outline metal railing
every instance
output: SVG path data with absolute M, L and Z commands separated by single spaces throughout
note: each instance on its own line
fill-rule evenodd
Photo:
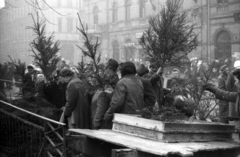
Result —
M 31 112 L 15 106 L 11 104 L 0 100 L 0 127 L 1 131 L 0 136 L 0 149 L 11 156 L 22 157 L 54 157 L 52 156 L 59 157 L 66 157 L 66 152 L 65 129 L 65 124 L 36 114 Z M 8 111 L 9 107 L 12 111 L 22 112 L 26 118 L 22 118 Z

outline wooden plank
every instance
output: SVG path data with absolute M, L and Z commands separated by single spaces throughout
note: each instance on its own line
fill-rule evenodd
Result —
M 138 127 L 132 126 L 127 125 L 123 124 L 114 123 L 113 126 L 112 130 L 118 132 L 125 133 L 131 135 L 140 137 L 153 140 L 165 142 L 183 142 L 206 141 L 227 141 L 232 140 L 232 134 L 226 133 L 186 133 L 182 132 L 178 133 L 171 132 L 169 133 L 156 131 Z
M 219 123 L 201 122 L 195 122 L 175 123 L 167 123 L 160 121 L 142 118 L 138 116 L 129 115 L 123 114 L 114 114 L 113 124 L 114 123 L 119 123 L 138 127 L 156 131 L 165 132 L 177 132 L 192 133 L 192 132 L 199 133 L 233 133 L 235 130 L 235 126 L 233 125 Z
M 239 143 L 234 141 L 218 142 L 200 142 L 178 143 L 165 143 L 157 141 L 149 140 L 117 132 L 110 130 L 98 130 L 78 129 L 69 129 L 70 132 L 72 132 L 88 136 L 89 137 L 94 139 L 98 139 L 102 141 L 108 142 L 117 145 L 122 146 L 139 151 L 144 152 L 151 154 L 158 155 L 162 156 L 177 155 L 184 157 L 193 156 L 195 152 L 204 151 L 226 150 L 235 149 L 240 149 L 240 145 Z
M 136 150 L 130 149 L 112 149 L 112 153 L 111 157 L 138 157 L 137 152 Z

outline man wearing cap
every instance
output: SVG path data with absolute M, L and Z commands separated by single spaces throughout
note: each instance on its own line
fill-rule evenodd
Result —
M 91 106 L 92 114 L 92 118 L 93 128 L 96 129 L 103 128 L 107 129 L 106 128 L 110 129 L 111 125 L 110 123 L 103 121 L 104 115 L 109 107 L 111 100 L 113 90 L 115 87 L 115 86 L 119 80 L 117 73 L 118 66 L 118 62 L 117 61 L 113 59 L 109 59 L 104 72 L 104 78 L 106 82 L 108 82 L 106 87 L 104 91 L 102 90 L 97 90 L 92 99 Z
M 227 65 L 224 65 L 220 67 L 220 74 L 218 78 L 218 88 L 223 90 L 226 91 L 226 83 L 229 71 L 229 69 Z M 228 123 L 227 116 L 228 118 L 228 111 L 229 113 L 228 108 L 229 108 L 228 106 L 228 102 L 221 100 L 220 99 L 218 104 L 219 106 L 219 122 L 224 123 Z
M 155 93 L 156 98 L 158 106 L 157 104 L 158 109 L 159 107 L 159 105 L 163 105 L 164 101 L 164 94 L 163 90 L 164 78 L 162 76 L 163 72 L 163 68 L 161 66 L 160 68 L 159 62 L 154 59 L 151 59 L 150 62 L 150 69 L 149 73 L 143 78 L 147 78 L 150 81 Z
M 143 94 L 144 96 L 143 89 L 143 85 L 140 79 L 135 75 L 136 73 L 136 69 L 135 65 L 131 62 L 124 62 L 121 67 L 121 74 L 122 78 L 118 81 L 115 87 L 110 105 L 104 117 L 105 120 L 109 121 L 113 118 L 113 114 L 115 113 L 136 114 L 143 109 L 144 105 L 144 99 Z
M 24 75 L 23 80 L 23 85 L 22 92 L 24 96 L 26 93 L 31 93 L 33 95 L 35 94 L 33 93 L 35 88 L 34 72 L 34 65 L 30 64 L 27 66 L 27 68 L 28 72 Z
M 69 68 L 65 68 L 60 71 L 60 78 L 63 82 L 67 83 L 66 94 L 66 104 L 65 106 L 63 119 L 61 121 L 74 128 L 86 129 L 90 129 L 91 124 L 90 117 L 90 109 L 88 101 L 86 97 L 85 98 L 86 91 L 84 87 L 83 83 L 78 77 L 74 76 L 74 72 L 72 72 Z M 71 117 L 70 123 L 67 119 L 69 118 Z

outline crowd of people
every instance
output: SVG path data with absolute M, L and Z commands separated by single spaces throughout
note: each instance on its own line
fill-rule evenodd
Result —
M 111 128 L 111 123 L 114 113 L 135 114 L 139 114 L 143 108 L 150 107 L 155 109 L 159 109 L 160 105 L 164 105 L 164 93 L 169 90 L 177 83 L 181 84 L 181 81 L 190 75 L 194 75 L 193 73 L 202 69 L 206 70 L 212 68 L 213 77 L 218 80 L 217 87 L 210 84 L 206 85 L 205 89 L 214 93 L 222 93 L 217 90 L 230 91 L 238 92 L 235 84 L 235 80 L 239 81 L 238 74 L 240 65 L 240 61 L 234 61 L 234 65 L 228 60 L 221 61 L 217 60 L 208 65 L 200 60 L 192 60 L 188 67 L 183 70 L 174 66 L 171 71 L 163 69 L 155 60 L 150 61 L 149 67 L 143 64 L 136 67 L 134 63 L 129 61 L 120 63 L 113 59 L 109 59 L 107 63 L 103 65 L 104 69 L 99 72 L 106 83 L 103 88 L 98 88 L 93 92 L 89 93 L 89 91 L 85 85 L 83 78 L 76 67 L 70 67 L 65 60 L 61 61 L 51 79 L 47 81 L 41 69 L 31 64 L 26 67 L 26 72 L 23 77 L 21 89 L 24 99 L 30 99 L 37 96 L 45 99 L 53 104 L 57 107 L 63 109 L 63 113 L 59 121 L 66 123 L 69 128 L 91 128 L 95 129 L 104 128 Z M 0 75 L 1 89 L 5 88 L 8 89 L 12 88 L 14 80 L 14 64 L 5 62 L 0 65 L 1 72 Z M 217 94 L 217 98 L 220 98 L 219 107 L 219 121 L 223 123 L 228 123 L 230 117 L 238 119 L 238 114 L 233 115 L 232 112 L 236 109 L 229 109 L 229 99 L 226 103 L 226 97 L 222 97 Z M 93 66 L 88 65 L 88 70 L 94 71 Z M 230 98 L 235 102 L 236 93 Z M 234 70 L 233 75 L 229 72 Z

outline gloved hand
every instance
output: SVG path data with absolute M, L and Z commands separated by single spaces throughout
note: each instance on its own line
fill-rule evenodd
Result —
M 113 115 L 107 114 L 104 115 L 104 120 L 107 121 L 111 121 L 113 119 Z
M 207 84 L 203 85 L 203 89 L 211 92 L 212 92 L 214 95 L 217 89 L 217 87 L 212 83 L 205 83 Z

